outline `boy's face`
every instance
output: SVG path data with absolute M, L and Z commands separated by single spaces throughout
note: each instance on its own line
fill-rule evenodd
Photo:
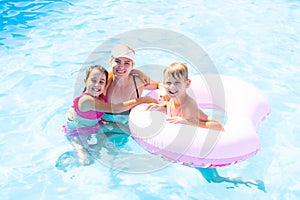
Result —
M 180 78 L 175 78 L 171 75 L 169 74 L 165 74 L 164 77 L 164 87 L 166 91 L 166 92 L 170 98 L 175 98 L 180 96 L 181 95 L 186 94 L 186 89 L 189 87 L 190 83 L 190 79 L 187 79 L 187 80 L 182 77 Z

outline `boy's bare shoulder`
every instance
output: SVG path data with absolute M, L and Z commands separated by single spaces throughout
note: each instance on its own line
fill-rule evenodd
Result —
M 189 108 L 194 109 L 198 108 L 198 106 L 197 102 L 191 97 L 189 95 L 186 103 Z

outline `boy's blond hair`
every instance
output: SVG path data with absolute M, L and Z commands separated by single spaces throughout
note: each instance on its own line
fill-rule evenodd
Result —
M 181 79 L 188 80 L 188 69 L 185 63 L 175 62 L 172 63 L 166 67 L 165 66 L 164 72 L 164 76 L 169 75 L 173 77 L 175 79 Z

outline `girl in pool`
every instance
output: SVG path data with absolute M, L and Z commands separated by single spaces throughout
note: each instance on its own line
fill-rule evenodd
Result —
M 104 112 L 122 112 L 127 110 L 139 104 L 144 103 L 156 103 L 157 101 L 149 97 L 142 97 L 133 99 L 115 104 L 108 103 L 106 96 L 102 93 L 105 91 L 108 78 L 108 73 L 106 69 L 101 66 L 95 65 L 87 69 L 86 73 L 86 77 L 84 80 L 85 88 L 82 94 L 78 97 L 74 99 L 72 108 L 73 112 L 68 112 L 67 117 L 67 126 L 65 126 L 67 138 L 69 139 L 77 152 L 78 157 L 78 161 L 82 164 L 89 164 L 90 162 L 87 155 L 87 149 L 90 148 L 89 140 L 91 135 L 96 133 L 102 128 L 102 124 L 101 119 Z

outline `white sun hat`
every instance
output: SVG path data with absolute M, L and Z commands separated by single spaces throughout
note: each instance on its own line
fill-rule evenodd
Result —
M 113 48 L 111 52 L 111 56 L 112 58 L 116 58 L 123 57 L 131 59 L 134 63 L 135 61 L 135 53 L 133 49 L 127 45 L 123 44 L 118 44 L 120 45 L 117 45 Z

